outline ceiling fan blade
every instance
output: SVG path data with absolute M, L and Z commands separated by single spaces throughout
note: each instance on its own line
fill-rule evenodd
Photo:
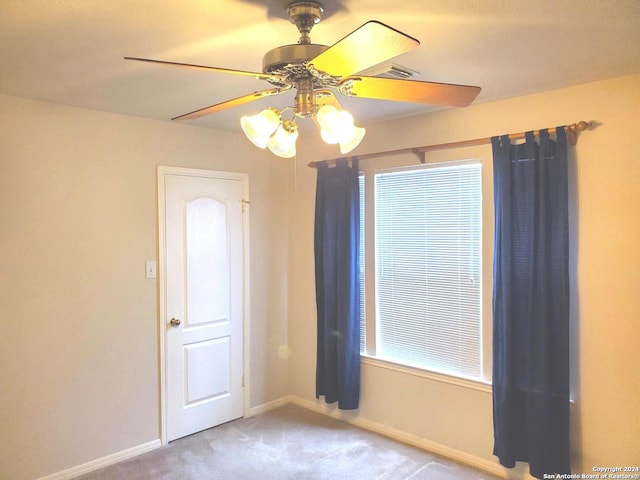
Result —
M 480 87 L 472 86 L 420 81 L 372 77 L 354 76 L 342 80 L 339 85 L 339 89 L 343 94 L 366 98 L 385 100 L 410 102 L 461 107 L 468 106 L 477 96 L 482 91 Z
M 285 78 L 277 75 L 231 69 L 216 67 L 182 63 L 173 62 L 158 60 L 134 57 L 124 57 L 125 60 L 130 60 L 158 64 L 162 65 L 183 67 L 225 73 L 252 77 L 257 79 L 270 80 L 276 80 L 278 81 L 285 80 Z
M 418 40 L 380 22 L 374 21 L 369 21 L 308 62 L 317 70 L 327 73 L 333 76 L 345 77 L 364 70 L 406 52 L 419 45 Z
M 280 94 L 290 89 L 292 87 L 284 87 L 282 88 L 278 88 L 254 92 L 245 96 L 239 97 L 217 104 L 199 109 L 195 111 L 172 118 L 172 120 L 186 120 L 198 118 L 215 112 L 247 103 L 269 96 Z

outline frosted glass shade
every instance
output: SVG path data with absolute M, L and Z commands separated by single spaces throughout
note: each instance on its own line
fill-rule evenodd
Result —
M 325 105 L 318 110 L 317 119 L 321 127 L 321 134 L 322 138 L 325 143 L 332 144 L 349 141 L 353 137 L 354 121 L 352 116 L 349 112 L 341 111 L 330 105 Z
M 280 116 L 275 109 L 270 108 L 251 116 L 241 116 L 241 127 L 247 137 L 252 143 L 260 148 L 266 148 L 270 138 L 279 126 L 281 122 Z
M 355 127 L 353 117 L 349 112 L 341 111 L 330 105 L 325 105 L 318 110 L 317 119 L 321 127 L 321 135 L 325 143 L 332 144 L 340 143 L 340 152 L 344 154 L 349 152 L 358 146 L 364 137 L 366 132 L 364 128 Z
M 357 127 L 353 127 L 352 132 L 352 137 L 349 139 L 344 141 L 340 141 L 340 150 L 343 155 L 351 151 L 358 146 L 364 137 L 366 132 L 364 128 Z
M 287 121 L 280 125 L 268 141 L 268 148 L 274 154 L 283 158 L 290 158 L 296 156 L 296 143 L 298 136 L 297 125 L 292 121 Z

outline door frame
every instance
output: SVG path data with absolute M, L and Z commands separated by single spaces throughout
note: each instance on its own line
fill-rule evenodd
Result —
M 159 390 L 160 438 L 163 446 L 167 445 L 167 386 L 166 379 L 167 375 L 166 312 L 166 256 L 165 209 L 166 189 L 165 178 L 170 175 L 176 175 L 240 181 L 242 186 L 242 208 L 243 216 L 242 220 L 243 238 L 242 254 L 243 260 L 243 325 L 242 352 L 243 417 L 247 416 L 250 409 L 250 347 L 250 288 L 249 245 L 249 201 L 248 174 L 244 173 L 218 171 L 167 166 L 157 166 L 158 248 L 158 312 L 159 376 L 160 386 Z

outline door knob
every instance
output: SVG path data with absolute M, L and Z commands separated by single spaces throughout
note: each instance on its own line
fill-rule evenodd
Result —
M 176 318 L 172 318 L 170 321 L 171 326 L 176 327 L 180 325 L 181 323 L 181 321 L 180 320 Z

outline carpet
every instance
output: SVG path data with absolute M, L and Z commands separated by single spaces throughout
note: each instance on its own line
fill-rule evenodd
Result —
M 167 446 L 91 473 L 80 476 L 77 480 L 110 480 L 115 479 L 138 480 L 249 480 L 260 479 L 293 480 L 490 480 L 496 477 L 436 456 L 417 448 L 410 446 L 294 405 L 285 406 L 250 418 L 236 420 L 172 442 Z

